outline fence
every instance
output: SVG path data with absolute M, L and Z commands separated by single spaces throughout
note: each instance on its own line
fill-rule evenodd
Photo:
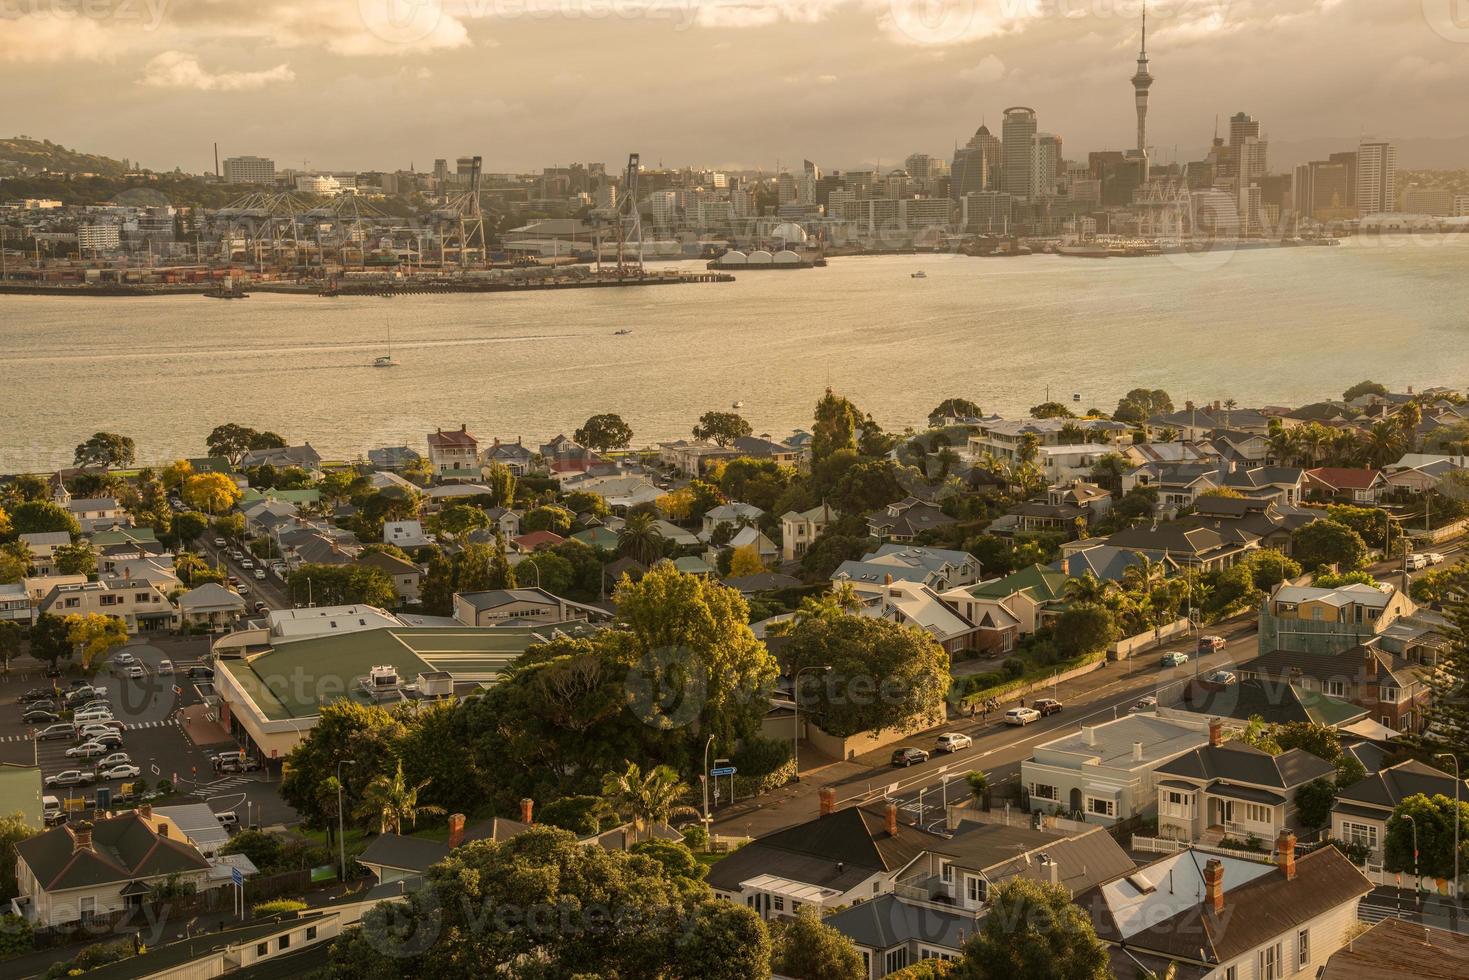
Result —
M 1109 648 L 1109 657 L 1113 660 L 1122 660 L 1131 658 L 1136 653 L 1159 646 L 1163 641 L 1179 635 L 1190 633 L 1192 623 L 1186 618 L 1181 618 L 1173 622 L 1149 631 L 1119 640 Z

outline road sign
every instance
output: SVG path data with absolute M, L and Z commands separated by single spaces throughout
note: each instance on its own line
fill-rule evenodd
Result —
M 736 774 L 737 769 L 733 766 L 726 766 L 717 768 L 711 770 L 711 776 L 718 778 L 719 777 L 732 776 Z
M 232 883 L 237 886 L 242 886 L 244 881 L 242 873 L 238 867 L 232 867 L 231 874 Z

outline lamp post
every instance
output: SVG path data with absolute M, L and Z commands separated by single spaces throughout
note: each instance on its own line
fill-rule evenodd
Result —
M 356 765 L 356 759 L 338 760 L 336 767 L 339 825 L 339 852 L 341 881 L 345 882 L 346 873 L 345 858 L 343 799 L 341 771 L 343 765 Z
M 1458 892 L 1460 880 L 1460 787 L 1461 783 L 1460 768 L 1456 753 L 1437 753 L 1436 758 L 1448 757 L 1454 762 L 1455 784 L 1454 859 L 1454 897 L 1456 904 L 1459 900 Z
M 1421 904 L 1421 876 L 1419 872 L 1419 854 L 1416 827 L 1416 822 L 1410 814 L 1404 814 L 1403 819 L 1409 822 L 1412 829 L 1415 887 L 1415 901 Z
M 704 750 L 703 793 L 703 818 L 707 835 L 711 822 L 709 795 L 709 751 L 716 737 L 711 734 L 707 738 Z
M 808 671 L 828 672 L 832 669 L 830 665 L 817 666 L 813 665 L 798 669 L 793 676 L 793 748 L 794 782 L 800 782 L 799 765 L 799 704 L 800 700 L 799 689 L 800 675 Z

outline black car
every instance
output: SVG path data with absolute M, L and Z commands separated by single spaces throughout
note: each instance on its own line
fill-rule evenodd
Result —
M 121 735 L 113 734 L 96 736 L 90 740 L 107 747 L 111 751 L 115 751 L 121 749 L 124 743 Z
M 24 711 L 28 713 L 34 711 L 39 711 L 54 712 L 58 711 L 58 706 L 54 701 L 47 699 L 43 699 L 30 702 L 24 705 Z
M 52 699 L 54 694 L 54 690 L 49 688 L 34 688 L 20 695 L 17 699 L 19 703 L 26 704 L 41 701 L 48 701 Z
M 896 749 L 892 755 L 892 765 L 906 767 L 916 763 L 926 762 L 929 758 L 929 753 L 924 750 L 912 747 Z
M 57 722 L 60 717 L 55 711 L 38 709 L 28 709 L 22 716 L 22 722 L 26 724 L 47 724 Z
M 187 676 L 192 679 L 213 679 L 214 673 L 212 669 L 208 667 L 198 666 L 188 668 Z

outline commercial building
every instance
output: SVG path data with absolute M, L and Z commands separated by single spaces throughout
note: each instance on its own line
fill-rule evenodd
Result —
M 1035 153 L 1037 130 L 1037 117 L 1034 109 L 1027 107 L 1012 107 L 1004 110 L 1004 118 L 1002 126 L 1003 178 L 1003 189 L 1016 199 L 1029 200 L 1035 193 L 1033 157 Z
M 99 223 L 80 225 L 77 229 L 77 240 L 80 251 L 84 253 L 89 251 L 94 252 L 117 249 L 120 245 L 120 227 L 116 224 Z
M 275 163 L 271 159 L 255 156 L 239 156 L 227 158 L 223 161 L 223 178 L 225 183 L 236 184 L 258 183 L 271 185 L 275 180 Z
M 1357 207 L 1359 216 L 1394 211 L 1396 203 L 1396 147 L 1389 142 L 1378 140 L 1364 140 L 1359 146 L 1357 157 Z

